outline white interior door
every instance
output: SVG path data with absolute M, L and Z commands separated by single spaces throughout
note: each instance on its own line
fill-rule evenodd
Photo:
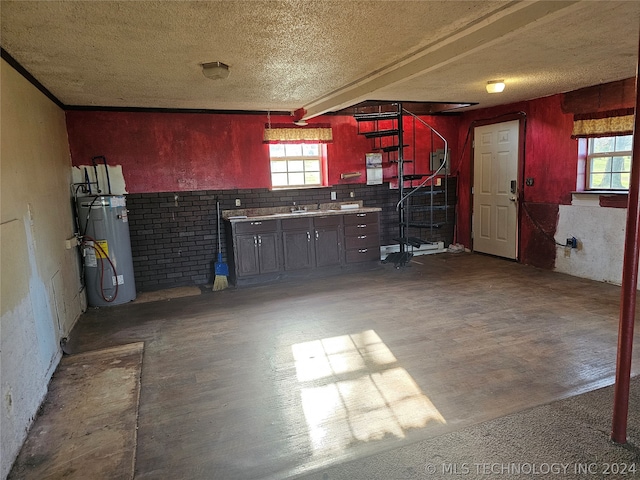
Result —
M 477 127 L 474 131 L 474 173 L 472 230 L 473 234 L 473 250 L 512 259 L 517 258 L 517 238 L 518 226 L 517 221 L 518 199 L 518 182 L 519 120 Z

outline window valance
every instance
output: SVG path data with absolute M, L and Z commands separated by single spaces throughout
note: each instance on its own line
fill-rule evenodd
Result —
M 304 126 L 293 126 L 289 124 L 265 124 L 264 139 L 264 143 L 272 144 L 293 143 L 331 143 L 333 139 L 332 136 L 332 130 L 330 124 L 315 124 Z
M 591 138 L 632 134 L 634 127 L 634 108 L 589 114 L 578 114 L 574 115 L 574 124 L 571 138 Z

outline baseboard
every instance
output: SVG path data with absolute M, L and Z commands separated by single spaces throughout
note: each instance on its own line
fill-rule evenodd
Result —
M 444 242 L 436 242 L 438 243 L 425 244 L 420 246 L 420 248 L 414 247 L 407 247 L 406 251 L 411 252 L 414 256 L 423 255 L 428 255 L 433 254 L 442 253 L 447 251 L 444 245 Z M 401 247 L 397 244 L 393 245 L 385 245 L 380 247 L 380 259 L 384 260 L 388 254 L 399 252 Z

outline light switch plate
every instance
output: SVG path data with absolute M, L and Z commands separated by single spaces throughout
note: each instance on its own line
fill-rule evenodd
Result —
M 240 207 L 241 205 L 241 200 L 239 199 L 235 199 L 235 205 L 236 207 Z

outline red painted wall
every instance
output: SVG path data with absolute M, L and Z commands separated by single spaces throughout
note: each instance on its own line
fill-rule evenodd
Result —
M 68 111 L 67 124 L 73 165 L 87 165 L 95 155 L 105 155 L 110 165 L 121 165 L 128 192 L 135 193 L 230 189 L 270 188 L 268 147 L 261 142 L 267 115 L 236 114 L 163 113 Z M 533 187 L 524 187 L 523 198 L 530 216 L 522 213 L 519 250 L 521 262 L 552 269 L 555 256 L 555 246 L 552 239 L 557 221 L 558 205 L 571 203 L 571 191 L 576 190 L 577 158 L 577 141 L 570 138 L 573 117 L 561 111 L 561 94 L 521 103 L 471 111 L 458 116 L 424 117 L 450 141 L 452 174 L 458 175 L 457 241 L 471 247 L 471 199 L 472 171 L 471 144 L 464 145 L 468 129 L 485 122 L 495 123 L 508 119 L 506 115 L 521 112 L 526 114 L 524 177 L 534 177 Z M 366 183 L 364 154 L 371 151 L 371 141 L 357 134 L 358 125 L 350 116 L 323 116 L 310 122 L 331 123 L 334 142 L 327 145 L 329 185 L 344 183 Z M 340 180 L 340 173 L 362 171 L 362 177 Z M 292 118 L 273 116 L 272 123 L 290 123 Z M 416 171 L 426 168 L 428 161 L 426 157 L 418 162 Z M 431 142 L 424 137 L 420 145 Z
M 270 188 L 270 176 L 268 146 L 262 143 L 267 115 L 235 114 L 162 113 L 68 111 L 67 126 L 73 165 L 88 165 L 94 156 L 105 155 L 110 166 L 121 165 L 128 193 L 136 193 L 231 189 Z M 370 150 L 370 141 L 358 135 L 356 122 L 349 116 L 325 116 L 314 121 L 332 124 L 334 142 L 327 145 L 329 185 L 345 183 L 340 177 L 340 173 L 358 171 L 364 172 L 360 178 L 350 179 L 348 183 L 362 183 L 366 181 L 364 162 L 364 154 Z M 270 119 L 274 123 L 291 123 L 291 118 L 274 116 Z
M 509 115 L 524 112 L 526 119 L 526 130 L 524 140 L 524 168 L 522 178 L 534 178 L 534 186 L 523 186 L 521 199 L 525 207 L 520 209 L 520 240 L 519 249 L 521 262 L 545 268 L 553 268 L 556 248 L 552 238 L 557 226 L 558 204 L 570 204 L 572 191 L 576 190 L 577 166 L 577 141 L 570 138 L 573 125 L 573 116 L 562 112 L 561 106 L 562 94 L 488 109 L 475 110 L 464 114 L 461 119 L 458 140 L 460 152 L 469 129 L 482 124 L 495 123 L 514 119 Z M 457 241 L 471 247 L 471 209 L 472 163 L 471 134 L 459 167 L 459 183 Z

